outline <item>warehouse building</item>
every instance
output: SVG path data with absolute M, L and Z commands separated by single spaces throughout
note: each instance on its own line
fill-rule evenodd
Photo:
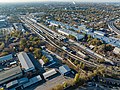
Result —
M 6 88 L 12 88 L 17 85 L 18 85 L 18 81 L 17 80 L 13 80 L 15 81 L 12 81 L 6 84 Z
M 51 77 L 56 74 L 57 74 L 57 71 L 54 69 L 52 69 L 44 73 L 43 74 L 44 78 L 47 79 Z
M 0 63 L 6 62 L 12 60 L 13 59 L 13 55 L 11 54 L 8 55 L 0 57 Z
M 59 71 L 60 71 L 62 75 L 66 75 L 70 74 L 71 69 L 66 65 L 61 66 L 59 67 Z
M 18 77 L 21 77 L 23 74 L 21 69 L 20 66 L 19 66 L 12 68 L 8 70 L 0 72 L 0 84 L 6 83 L 7 82 Z
M 28 82 L 24 84 L 23 85 L 24 88 L 28 87 L 42 80 L 41 76 L 39 75 L 37 76 L 36 76 L 32 78 L 29 79 L 29 82 Z
M 19 52 L 21 53 L 17 53 L 19 54 L 17 55 L 21 65 L 25 72 L 34 71 L 35 71 L 35 68 L 32 62 L 27 54 L 28 53 L 23 52 Z

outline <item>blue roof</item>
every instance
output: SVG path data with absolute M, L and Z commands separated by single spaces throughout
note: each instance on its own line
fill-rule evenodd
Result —
M 63 75 L 68 72 L 72 70 L 66 65 L 62 65 L 64 66 L 59 67 L 59 70 Z
M 13 59 L 13 55 L 11 54 L 8 55 L 0 57 L 0 62 L 2 62 L 8 60 Z
M 120 40 L 116 38 L 112 37 L 102 36 L 95 34 L 92 32 L 86 32 L 81 30 L 81 32 L 88 34 L 86 35 L 90 35 L 94 38 L 97 38 L 101 40 L 106 42 L 107 43 L 117 47 L 120 48 Z

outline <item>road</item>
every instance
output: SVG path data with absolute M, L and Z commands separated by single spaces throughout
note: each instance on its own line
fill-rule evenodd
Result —
M 114 25 L 114 21 L 110 21 L 112 22 L 109 22 L 108 26 L 110 30 L 115 32 L 116 34 L 120 35 L 120 30 L 115 27 Z

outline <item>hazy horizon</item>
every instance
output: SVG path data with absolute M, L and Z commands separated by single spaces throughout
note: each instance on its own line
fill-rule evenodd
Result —
M 6 0 L 0 0 L 0 3 L 6 3 L 19 2 L 50 2 L 54 1 L 57 2 L 58 0 L 8 0 L 10 1 Z M 98 1 L 94 0 L 65 0 L 67 1 L 63 0 L 59 0 L 59 3 L 60 1 L 63 2 L 74 2 L 72 1 L 79 2 L 120 2 L 120 0 L 113 0 L 115 1 L 111 0 L 96 0 Z

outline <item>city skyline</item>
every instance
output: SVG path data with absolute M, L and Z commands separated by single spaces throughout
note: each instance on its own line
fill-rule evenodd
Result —
M 59 1 L 57 0 L 8 0 L 10 1 L 6 0 L 0 0 L 0 3 L 9 2 L 9 3 L 14 2 L 48 2 L 46 1 L 50 2 L 53 1 Z M 79 0 L 67 0 L 64 2 L 68 2 L 66 1 L 71 2 L 73 1 L 78 2 L 120 2 L 119 0 L 113 0 L 115 1 L 111 0 L 96 0 L 98 1 L 94 0 L 83 0 L 85 1 Z M 63 0 L 58 0 L 61 1 L 65 1 Z

